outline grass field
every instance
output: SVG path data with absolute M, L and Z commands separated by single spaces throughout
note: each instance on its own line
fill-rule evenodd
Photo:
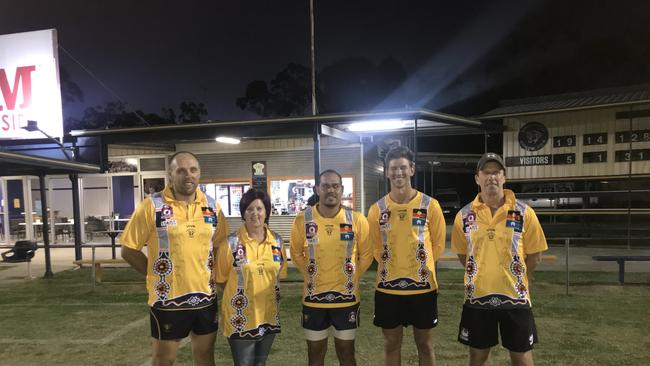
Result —
M 19 284 L 0 286 L 0 365 L 148 365 L 150 353 L 148 312 L 142 277 L 132 269 L 116 269 L 104 270 L 105 283 L 94 288 L 90 281 L 90 270 L 84 269 L 57 273 L 52 280 L 39 279 Z M 572 273 L 571 295 L 565 296 L 564 273 L 538 271 L 532 288 L 535 314 L 541 342 L 533 352 L 537 365 L 650 365 L 650 339 L 647 335 L 650 319 L 650 273 L 630 273 L 625 277 L 630 284 L 617 286 L 615 273 Z M 434 331 L 435 348 L 439 365 L 467 365 L 467 350 L 455 340 L 463 295 L 461 270 L 440 270 L 439 325 Z M 301 284 L 297 273 L 291 272 L 289 281 L 282 285 L 283 294 L 282 307 L 283 332 L 277 337 L 267 365 L 306 365 L 306 350 L 300 325 L 300 300 Z M 364 275 L 361 325 L 357 338 L 357 361 L 359 365 L 382 365 L 382 340 L 380 331 L 372 325 L 373 273 Z M 417 357 L 410 329 L 406 329 L 403 350 L 403 365 L 417 365 Z M 232 364 L 226 340 L 220 334 L 216 347 L 217 365 Z M 492 353 L 492 365 L 508 364 L 508 352 L 497 346 Z M 191 365 L 190 345 L 182 345 L 177 365 Z M 332 343 L 326 365 L 337 365 Z

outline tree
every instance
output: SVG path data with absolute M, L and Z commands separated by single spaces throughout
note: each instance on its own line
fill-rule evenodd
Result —
M 64 67 L 59 67 L 59 73 L 61 88 L 61 95 L 63 104 L 72 103 L 77 101 L 82 102 L 84 101 L 84 97 L 83 93 L 81 89 L 72 79 L 70 75 Z
M 83 129 L 102 129 L 144 126 L 149 125 L 157 125 L 191 123 L 200 122 L 208 113 L 207 109 L 203 103 L 197 103 L 189 101 L 184 101 L 179 104 L 179 112 L 171 108 L 162 108 L 160 114 L 144 112 L 140 110 L 132 111 L 127 111 L 125 102 L 118 101 L 116 102 L 107 102 L 103 105 L 86 108 L 83 115 L 80 119 L 74 118 L 70 118 L 66 119 L 65 125 L 66 130 Z
M 382 103 L 382 107 L 394 107 L 404 105 L 397 102 L 381 103 L 404 81 L 405 73 L 401 65 L 394 58 L 387 58 L 376 64 L 368 59 L 360 57 L 350 57 L 338 61 L 324 68 L 317 76 L 317 90 L 318 110 L 322 113 L 331 113 L 357 111 L 367 111 Z M 239 108 L 253 112 L 264 117 L 289 116 L 297 116 L 304 115 L 307 109 L 311 104 L 311 85 L 309 69 L 299 64 L 291 63 L 276 75 L 269 85 L 264 81 L 256 80 L 248 84 L 244 96 L 237 99 L 236 104 Z
M 206 106 L 202 103 L 197 103 L 193 102 L 183 101 L 179 105 L 180 113 L 174 122 L 179 123 L 186 123 L 199 122 L 203 120 L 208 113 Z
M 370 111 L 379 106 L 381 109 L 398 108 L 403 107 L 404 102 L 400 100 L 394 100 L 386 99 L 405 81 L 406 73 L 400 63 L 391 57 L 383 59 L 378 65 L 365 57 L 349 57 L 337 61 L 324 68 L 320 74 L 318 79 L 321 92 L 319 96 L 320 109 L 321 113 L 337 113 L 357 111 Z
M 288 116 L 304 115 L 304 112 L 310 104 L 310 71 L 306 67 L 294 63 L 290 63 L 271 80 L 269 89 L 266 82 L 257 80 L 249 83 L 244 96 L 237 99 L 236 105 L 243 110 L 249 110 L 263 117 Z

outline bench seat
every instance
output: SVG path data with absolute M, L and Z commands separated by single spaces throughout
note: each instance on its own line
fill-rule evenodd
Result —
M 619 267 L 619 284 L 624 285 L 625 269 L 625 261 L 650 261 L 650 256 L 646 256 L 614 255 L 603 255 L 601 256 L 592 256 L 592 259 L 598 261 L 614 261 L 618 263 Z
M 125 264 L 123 265 L 129 264 L 125 260 L 121 259 L 95 259 L 94 261 L 91 259 L 85 259 L 81 260 L 76 260 L 72 263 L 81 267 L 87 265 L 94 266 L 94 279 L 96 284 L 101 284 L 102 280 L 102 265 L 110 266 L 111 265 L 120 265 Z

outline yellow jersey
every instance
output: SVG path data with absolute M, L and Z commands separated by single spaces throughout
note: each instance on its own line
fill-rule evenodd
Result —
M 121 245 L 139 251 L 147 244 L 147 267 L 146 284 L 148 292 L 148 304 L 153 307 L 169 310 L 199 308 L 212 304 L 217 297 L 212 279 L 213 259 L 213 244 L 225 240 L 228 230 L 227 222 L 219 206 L 209 205 L 207 197 L 197 189 L 194 201 L 189 203 L 175 199 L 170 187 L 166 187 L 163 191 L 146 198 L 138 205 L 120 238 Z
M 331 218 L 321 217 L 317 205 L 308 209 L 296 216 L 293 225 L 290 243 L 291 257 L 296 267 L 304 275 L 303 298 L 303 305 L 320 308 L 333 308 L 346 307 L 359 303 L 359 278 L 368 268 L 372 262 L 372 249 L 368 240 L 368 222 L 362 214 L 342 206 L 336 216 Z
M 394 202 L 387 194 L 369 209 L 368 219 L 370 227 L 370 239 L 374 248 L 374 256 L 378 263 L 376 286 L 376 290 L 384 293 L 400 295 L 410 295 L 426 293 L 437 290 L 438 286 L 435 271 L 435 261 L 444 252 L 446 231 L 444 217 L 438 201 L 418 191 L 414 198 L 407 203 L 401 204 Z
M 525 259 L 525 255 L 541 252 L 548 249 L 545 236 L 534 210 L 516 198 L 512 191 L 504 190 L 505 202 L 493 216 L 490 208 L 480 200 L 480 194 L 469 204 L 459 211 L 455 218 L 452 234 L 452 251 L 466 256 L 465 280 L 465 301 L 468 306 L 487 308 L 531 307 L 531 301 Z
M 279 279 L 285 266 L 284 256 L 282 252 L 282 240 L 280 236 L 267 228 L 265 241 L 259 243 L 250 238 L 244 224 L 237 232 L 228 236 L 227 245 L 219 245 L 217 251 L 217 258 L 215 278 L 217 283 L 225 283 L 223 298 L 221 305 L 221 323 L 223 327 L 223 334 L 232 339 L 257 339 L 267 334 L 280 332 L 279 306 L 280 296 Z

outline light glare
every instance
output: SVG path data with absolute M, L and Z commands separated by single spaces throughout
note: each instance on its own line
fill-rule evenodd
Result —
M 218 142 L 229 144 L 239 144 L 240 142 L 240 140 L 236 138 L 221 136 L 214 139 Z
M 375 121 L 367 121 L 363 122 L 353 123 L 348 126 L 349 131 L 357 132 L 374 131 L 391 130 L 403 128 L 405 127 L 405 122 L 401 120 L 377 120 Z

